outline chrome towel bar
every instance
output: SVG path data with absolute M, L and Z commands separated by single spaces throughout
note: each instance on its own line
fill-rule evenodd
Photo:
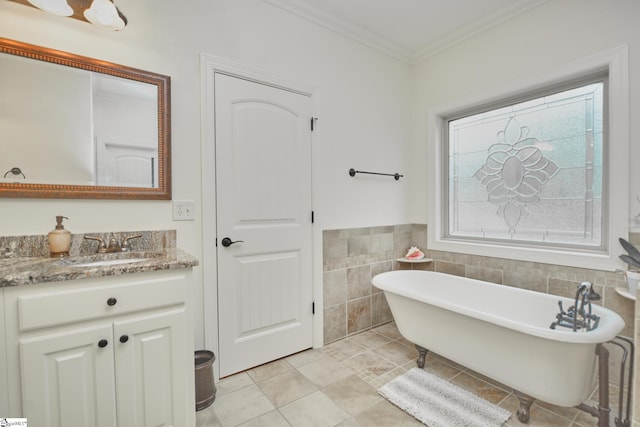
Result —
M 385 173 L 362 171 L 355 170 L 354 168 L 350 168 L 349 170 L 349 174 L 352 178 L 353 177 L 357 174 L 368 174 L 386 176 L 392 176 L 397 181 L 402 177 L 404 177 L 404 175 L 397 173 L 393 174 Z

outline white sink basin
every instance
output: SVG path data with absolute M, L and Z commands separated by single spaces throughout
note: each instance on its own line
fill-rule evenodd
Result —
M 128 258 L 126 259 L 120 259 L 104 260 L 87 262 L 75 264 L 68 264 L 69 267 L 96 267 L 117 265 L 124 264 L 135 263 L 145 261 L 149 258 Z

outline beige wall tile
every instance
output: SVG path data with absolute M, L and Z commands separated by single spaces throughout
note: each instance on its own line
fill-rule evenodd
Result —
M 391 233 L 392 234 L 396 232 L 396 230 L 401 231 L 405 227 L 402 225 L 393 225 L 389 226 L 369 227 L 369 233 L 373 235 L 374 234 L 387 234 Z
M 414 229 L 414 225 L 412 224 L 401 224 L 393 226 L 394 233 L 402 233 L 407 232 L 412 233 Z
M 358 236 L 367 235 L 371 234 L 371 227 L 365 227 L 361 228 L 356 228 L 346 229 L 342 230 L 343 234 L 344 237 L 347 238 L 355 236 Z
M 562 296 L 570 298 L 575 298 L 577 286 L 579 286 L 581 282 L 579 281 L 572 281 L 553 278 L 549 278 L 548 281 L 548 293 L 554 295 Z
M 371 297 L 367 297 L 349 301 L 347 303 L 347 334 L 349 335 L 357 333 L 371 328 L 372 323 L 371 310 Z
M 410 263 L 395 261 L 394 259 L 393 264 L 393 269 L 394 271 L 399 270 L 410 270 L 412 269 L 412 265 Z
M 410 231 L 405 231 L 407 232 L 394 233 L 394 249 L 402 252 L 406 252 L 411 246 L 415 246 L 412 241 L 412 235 Z
M 379 262 L 371 264 L 371 273 L 372 277 L 373 277 L 378 274 L 385 272 L 391 271 L 393 268 L 393 262 L 394 261 L 391 260 L 387 261 Z
M 352 236 L 347 239 L 347 252 L 348 256 L 360 255 L 369 254 L 374 252 L 373 245 L 373 237 L 369 235 L 363 236 Z
M 510 260 L 500 259 L 502 258 L 487 257 L 475 256 L 471 258 L 471 264 L 481 266 L 488 268 L 503 270 L 512 270 L 514 266 L 510 265 Z
M 371 269 L 371 278 L 372 278 L 379 274 L 393 270 L 393 261 L 385 261 L 383 262 L 374 263 L 370 265 Z M 371 284 L 371 294 L 381 293 L 382 291 Z
M 412 231 L 412 239 L 413 245 L 417 246 L 424 250 L 427 246 L 427 226 L 425 225 L 413 224 Z
M 459 276 L 465 277 L 465 264 L 458 264 L 444 261 L 436 260 L 435 263 L 435 271 Z
M 549 277 L 563 280 L 579 282 L 587 281 L 590 270 L 582 268 L 562 266 L 557 266 L 553 265 L 549 267 Z
M 347 238 L 332 239 L 327 237 L 326 231 L 323 235 L 323 258 L 325 262 L 328 260 L 341 259 L 347 256 Z
M 323 324 L 324 345 L 346 337 L 346 301 L 345 303 L 334 306 L 324 308 L 323 314 L 324 326 Z
M 392 313 L 389 307 L 384 293 L 377 293 L 372 296 L 372 326 L 377 326 L 389 322 L 393 319 Z
M 347 270 L 343 269 L 341 270 L 327 271 L 323 273 L 323 302 L 325 307 L 333 306 L 338 304 L 345 303 L 347 298 Z
M 364 265 L 366 266 L 355 267 L 347 269 L 347 300 L 350 300 L 360 298 L 371 295 L 371 269 L 370 265 Z
M 503 274 L 503 284 L 515 287 L 546 293 L 548 292 L 548 282 L 547 277 L 540 274 L 538 270 L 529 270 L 521 271 L 505 270 Z
M 425 263 L 417 263 L 411 264 L 411 268 L 414 270 L 430 271 L 434 271 L 435 269 L 435 262 L 427 262 Z
M 625 280 L 623 275 L 619 274 L 621 275 L 615 275 L 611 277 L 608 277 L 605 281 L 605 286 L 607 287 L 614 288 L 619 287 L 624 288 L 628 288 L 628 286 Z
M 483 267 L 471 265 L 467 265 L 465 271 L 466 277 L 499 284 L 503 284 L 503 271 L 499 269 Z

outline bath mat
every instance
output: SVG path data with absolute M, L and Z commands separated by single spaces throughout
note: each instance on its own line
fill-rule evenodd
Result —
M 377 392 L 395 405 L 430 427 L 499 427 L 510 417 L 510 412 L 491 403 L 451 383 L 417 368 L 412 369 L 381 387 Z

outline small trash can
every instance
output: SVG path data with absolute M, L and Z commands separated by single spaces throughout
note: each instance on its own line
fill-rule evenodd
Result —
M 213 363 L 215 360 L 215 356 L 213 352 L 206 350 L 195 351 L 195 389 L 196 411 L 204 409 L 211 405 L 215 399 L 216 389 L 213 372 Z

